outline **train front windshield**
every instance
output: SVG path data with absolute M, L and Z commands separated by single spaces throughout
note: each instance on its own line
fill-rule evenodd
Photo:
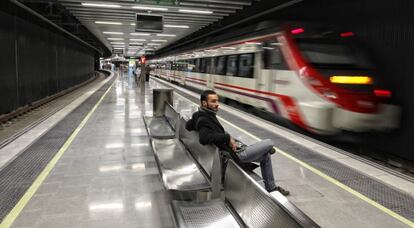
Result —
M 366 56 L 364 52 L 354 44 L 350 43 L 346 43 L 342 41 L 338 40 L 331 40 L 309 39 L 297 39 L 298 46 L 302 54 L 306 59 L 309 62 L 316 68 L 331 68 L 348 69 L 352 69 L 369 70 L 374 68 Z
M 357 76 L 367 76 L 371 78 L 372 82 L 370 83 L 359 84 L 347 83 L 337 83 L 336 85 L 350 91 L 361 92 L 372 92 L 378 79 L 374 67 L 363 49 L 356 44 L 337 39 L 330 40 L 312 39 L 298 39 L 297 44 L 303 57 L 326 78 L 329 79 L 334 75 L 338 75 L 347 77 Z

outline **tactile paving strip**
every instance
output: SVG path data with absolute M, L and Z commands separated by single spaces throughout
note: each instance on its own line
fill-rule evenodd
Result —
M 0 223 L 13 208 L 40 173 L 63 145 L 68 138 L 91 109 L 98 101 L 112 83 L 114 79 L 112 79 L 105 84 L 90 97 L 70 113 L 62 120 L 42 136 L 10 163 L 0 171 Z
M 414 221 L 414 198 L 409 195 L 381 182 L 371 178 L 360 172 L 315 152 L 305 147 L 280 136 L 269 131 L 264 128 L 260 128 L 244 120 L 238 116 L 222 110 L 218 114 L 225 119 L 230 120 L 234 124 L 248 130 L 252 134 L 263 139 L 272 139 L 277 145 L 277 147 L 306 163 L 364 195 L 387 208 L 412 221 Z M 198 98 L 191 97 L 179 91 L 175 90 L 174 92 L 178 93 L 198 104 L 199 102 Z

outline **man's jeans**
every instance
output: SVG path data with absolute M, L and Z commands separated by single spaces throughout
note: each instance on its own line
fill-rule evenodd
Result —
M 268 191 L 272 190 L 276 187 L 273 174 L 271 158 L 269 152 L 271 151 L 274 144 L 270 139 L 266 139 L 246 147 L 242 152 L 236 153 L 242 162 L 260 162 L 260 166 L 263 179 L 264 179 L 265 187 Z

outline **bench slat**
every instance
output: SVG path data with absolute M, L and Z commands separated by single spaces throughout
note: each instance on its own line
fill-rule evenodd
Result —
M 290 227 L 294 228 L 302 226 L 285 210 L 288 210 L 282 205 L 278 204 L 270 194 L 256 183 L 253 179 L 232 161 L 230 160 L 226 169 L 224 185 L 225 197 L 243 221 L 248 227 Z
M 162 140 L 158 139 L 152 139 L 151 143 L 154 152 L 158 161 L 159 168 L 160 168 L 163 181 L 166 188 L 170 190 L 191 191 L 198 191 L 210 189 L 210 184 L 202 173 L 198 168 L 195 162 L 191 157 L 188 152 L 178 139 L 166 139 Z
M 153 138 L 162 139 L 167 139 L 174 138 L 175 134 L 175 132 L 167 121 L 165 117 L 150 117 L 144 116 L 144 122 L 148 131 L 149 136 Z

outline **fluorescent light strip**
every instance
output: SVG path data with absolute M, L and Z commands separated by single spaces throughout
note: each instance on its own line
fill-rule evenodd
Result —
M 257 45 L 261 45 L 263 43 L 259 42 L 245 42 L 245 44 Z
M 107 34 L 121 35 L 125 34 L 122 32 L 115 32 L 105 31 L 102 33 Z
M 136 23 L 132 23 L 129 25 L 134 26 L 136 25 Z
M 190 13 L 205 14 L 211 14 L 214 12 L 212 11 L 197 10 L 185 9 L 180 9 L 178 10 L 179 12 Z
M 177 35 L 173 34 L 156 34 L 156 36 L 165 37 L 174 37 Z
M 154 7 L 138 6 L 134 6 L 131 8 L 136 9 L 146 10 L 159 11 L 168 11 L 168 8 L 162 8 Z
M 162 44 L 154 43 L 147 43 L 147 45 L 152 46 L 159 46 Z
M 139 36 L 150 36 L 150 34 L 148 33 L 130 33 L 130 35 Z
M 129 43 L 129 45 L 143 45 L 143 43 Z
M 104 4 L 88 3 L 81 3 L 82 6 L 98 7 L 111 8 L 121 8 L 121 6 L 120 5 L 108 4 Z
M 167 40 L 161 40 L 160 40 L 155 39 L 150 41 L 154 42 L 167 42 Z
M 124 40 L 124 38 L 106 38 L 109 40 Z
M 185 25 L 164 25 L 164 27 L 173 28 L 189 28 L 189 26 Z
M 116 22 L 102 21 L 95 21 L 96 24 L 101 24 L 116 25 L 122 25 L 122 23 L 120 22 Z
M 125 42 L 109 42 L 112 44 L 125 44 Z
M 146 39 L 138 39 L 137 39 L 132 38 L 128 40 L 132 41 L 146 41 Z
M 233 47 L 226 47 L 224 46 L 220 48 L 225 49 L 235 50 L 237 48 Z

